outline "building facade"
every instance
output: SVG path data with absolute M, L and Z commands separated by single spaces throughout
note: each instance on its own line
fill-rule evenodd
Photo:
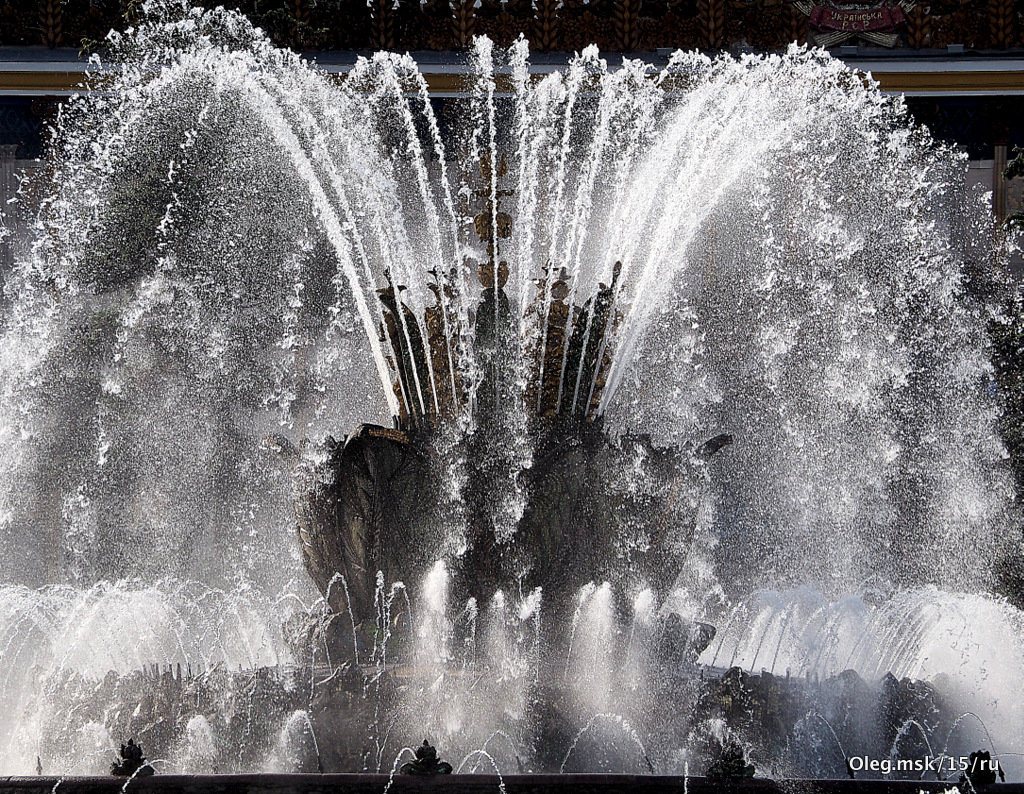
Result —
M 438 102 L 458 93 L 466 68 L 464 52 L 475 35 L 484 34 L 504 45 L 523 35 L 530 41 L 534 71 L 545 72 L 564 64 L 570 53 L 595 42 L 613 63 L 627 55 L 663 64 L 674 49 L 697 49 L 710 52 L 780 51 L 794 42 L 823 47 L 876 80 L 883 91 L 903 95 L 913 115 L 940 139 L 958 144 L 970 154 L 972 179 L 992 191 L 995 218 L 1021 207 L 1020 187 L 1003 179 L 1002 171 L 1015 145 L 1024 145 L 1024 0 L 583 0 L 253 0 L 231 4 L 259 24 L 276 43 L 301 51 L 320 68 L 343 77 L 359 53 L 388 49 L 413 52 Z M 43 153 L 46 124 L 61 99 L 78 90 L 90 52 L 102 51 L 105 32 L 137 23 L 139 0 L 42 0 L 37 4 L 5 0 L 0 3 L 0 206 L 6 207 L 17 185 L 16 172 L 31 168 Z M 0 246 L 0 261 L 11 259 L 10 238 Z

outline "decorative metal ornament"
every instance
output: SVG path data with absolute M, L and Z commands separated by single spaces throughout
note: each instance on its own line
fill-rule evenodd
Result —
M 885 0 L 881 2 L 866 2 L 862 0 L 793 0 L 793 6 L 809 17 L 809 24 L 814 33 L 813 40 L 816 45 L 827 48 L 839 45 L 856 38 L 881 46 L 892 48 L 898 43 L 899 37 L 896 30 L 906 23 L 906 14 L 916 6 L 918 0 Z

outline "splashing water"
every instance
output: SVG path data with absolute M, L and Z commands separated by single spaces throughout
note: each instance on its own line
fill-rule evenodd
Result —
M 393 783 L 395 776 L 398 771 L 400 762 L 403 756 L 408 753 L 414 761 L 415 759 L 415 751 L 409 747 L 403 747 L 395 758 L 387 783 L 382 794 L 387 794 Z
M 639 736 L 630 724 L 620 715 L 608 713 L 599 713 L 594 715 L 573 739 L 562 761 L 559 771 L 564 772 L 566 766 L 582 738 L 600 722 L 606 722 L 620 729 L 636 746 L 642 759 L 647 767 L 647 771 L 654 775 L 654 770 L 648 757 L 647 752 Z
M 175 663 L 212 678 L 221 670 L 255 671 L 245 701 L 269 709 L 258 669 L 293 663 L 279 594 L 313 600 L 293 534 L 293 478 L 329 454 L 315 442 L 365 422 L 442 424 L 445 553 L 464 554 L 467 525 L 483 514 L 499 549 L 512 538 L 527 506 L 521 481 L 537 453 L 526 427 L 542 409 L 595 419 L 613 440 L 642 434 L 675 449 L 727 429 L 736 443 L 672 492 L 694 510 L 693 526 L 667 528 L 686 558 L 672 601 L 720 628 L 702 663 L 827 676 L 852 668 L 866 678 L 945 676 L 956 696 L 987 711 L 1003 745 L 1020 744 L 1018 708 L 1003 695 L 1023 660 L 1020 611 L 986 594 L 1012 522 L 1012 488 L 998 434 L 985 327 L 993 313 L 976 274 L 992 272 L 1000 254 L 982 198 L 966 189 L 966 159 L 913 125 L 902 106 L 820 51 L 714 59 L 677 52 L 662 70 L 630 59 L 614 70 L 590 47 L 560 70 L 533 80 L 524 41 L 503 52 L 478 40 L 463 98 L 436 108 L 413 59 L 384 53 L 360 60 L 341 84 L 269 44 L 240 15 L 155 3 L 132 32 L 112 35 L 103 86 L 64 105 L 42 177 L 34 248 L 7 276 L 0 374 L 0 693 L 17 699 L 0 722 L 4 770 L 27 769 L 55 719 L 66 732 L 86 718 L 65 708 L 107 676 Z M 542 600 L 507 587 L 482 613 L 484 642 L 476 643 L 476 611 L 448 597 L 444 559 L 423 582 L 378 583 L 378 625 L 367 639 L 350 612 L 344 652 L 387 673 L 393 634 L 417 631 L 420 669 L 405 716 L 463 753 L 525 722 L 540 674 Z M 582 594 L 562 665 L 573 710 L 591 714 L 630 699 L 617 658 L 622 593 L 608 583 Z M 633 666 L 665 595 L 646 590 L 624 643 Z M 469 657 L 500 671 L 495 684 L 452 671 L 461 624 L 473 624 Z M 617 485 L 638 497 L 653 488 L 639 452 Z M 391 605 L 397 592 L 420 593 L 416 625 L 400 627 Z M 463 440 L 486 436 L 492 466 L 469 470 Z M 333 657 L 330 672 L 305 676 L 309 704 L 341 668 Z M 470 478 L 492 478 L 486 505 L 465 503 Z M 890 583 L 880 598 L 857 592 L 869 575 Z M 403 367 L 393 352 L 420 347 L 422 366 Z M 620 543 L 624 567 L 642 544 L 641 534 Z M 553 344 L 552 329 L 579 334 L 578 346 Z M 645 591 L 647 571 L 630 570 L 632 594 Z M 373 736 L 378 759 L 397 719 Z M 241 767 L 258 753 L 258 743 L 238 748 Z M 228 684 L 208 713 L 226 713 Z M 397 728 L 394 747 L 417 738 Z M 600 295 L 612 320 L 597 322 Z M 278 704 L 281 725 L 298 711 Z M 184 720 L 196 732 L 227 730 Z
M 282 767 L 295 771 L 313 771 L 310 769 L 304 769 L 307 749 L 312 749 L 316 772 L 324 772 L 320 750 L 315 731 L 308 711 L 299 708 L 291 714 L 280 731 L 274 751 L 267 765 L 268 771 L 272 771 Z M 311 748 L 303 747 L 302 744 L 311 745 Z

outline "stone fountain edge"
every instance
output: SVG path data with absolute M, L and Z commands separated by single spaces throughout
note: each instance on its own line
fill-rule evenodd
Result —
M 583 794 L 709 794 L 713 792 L 736 792 L 740 794 L 854 794 L 918 794 L 935 794 L 955 789 L 955 783 L 942 781 L 754 778 L 729 780 L 661 775 L 597 774 L 515 774 L 502 777 L 506 794 L 550 794 L 568 792 Z M 57 778 L 44 776 L 0 777 L 0 794 L 51 794 L 56 786 L 60 794 L 118 794 L 128 787 L 132 792 L 159 794 L 325 794 L 383 794 L 388 788 L 388 775 L 363 773 L 345 774 L 319 774 L 160 775 L 134 780 L 126 787 L 125 779 L 107 776 Z M 395 776 L 389 790 L 396 793 L 424 790 L 442 790 L 456 794 L 482 794 L 499 791 L 499 776 L 491 774 L 429 776 Z M 1024 794 L 1024 782 L 978 787 L 984 790 L 997 788 L 1000 794 Z

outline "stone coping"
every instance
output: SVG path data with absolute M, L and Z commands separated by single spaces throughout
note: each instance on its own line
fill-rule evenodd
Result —
M 714 780 L 702 777 L 610 774 L 513 774 L 500 779 L 494 774 L 453 775 L 426 778 L 395 775 L 389 790 L 393 794 L 417 791 L 442 791 L 457 794 L 495 794 L 503 781 L 505 794 L 552 794 L 559 791 L 581 794 L 710 794 L 717 792 L 736 794 L 936 794 L 956 789 L 952 782 L 907 780 L 789 779 L 750 778 L 730 780 Z M 339 794 L 383 794 L 388 788 L 388 775 L 361 774 L 243 774 L 221 775 L 160 775 L 132 780 L 127 788 L 140 794 Z M 0 794 L 51 794 L 55 786 L 61 794 L 119 794 L 125 787 L 126 779 L 113 777 L 39 777 L 0 777 Z M 1024 794 L 1024 784 L 1010 783 L 980 788 L 995 794 Z
M 916 96 L 1007 96 L 1024 95 L 1024 59 L 1018 54 L 1003 56 L 975 56 L 939 54 L 911 57 L 850 52 L 837 54 L 855 68 L 870 73 L 884 92 Z M 0 47 L 0 96 L 61 97 L 79 92 L 87 64 L 72 51 Z M 459 96 L 463 88 L 462 79 L 467 70 L 464 53 L 413 53 L 434 96 Z M 348 71 L 360 52 L 319 52 L 304 54 L 316 67 L 340 77 Z M 566 54 L 548 54 L 532 55 L 531 72 L 540 75 L 561 68 L 567 60 Z M 668 51 L 631 54 L 657 65 L 667 63 Z M 606 54 L 613 69 L 621 61 L 621 55 Z

